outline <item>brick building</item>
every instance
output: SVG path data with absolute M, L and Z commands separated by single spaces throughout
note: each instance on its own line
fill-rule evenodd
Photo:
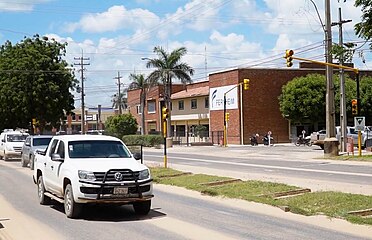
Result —
M 209 131 L 209 141 L 220 144 L 223 133 L 223 94 L 229 91 L 226 95 L 226 112 L 230 114 L 227 126 L 227 143 L 232 144 L 250 144 L 249 137 L 256 133 L 264 135 L 271 131 L 276 142 L 289 142 L 299 134 L 304 129 L 309 133 L 323 126 L 314 126 L 310 124 L 298 125 L 289 121 L 283 117 L 279 109 L 279 102 L 278 98 L 282 90 L 282 86 L 294 78 L 304 76 L 313 73 L 325 74 L 325 67 L 314 64 L 300 63 L 300 68 L 275 69 L 249 68 L 238 68 L 215 73 L 209 75 L 209 81 L 191 84 L 186 86 L 174 84 L 172 90 L 172 127 L 175 138 L 179 129 L 187 135 L 190 126 L 197 124 L 208 125 Z M 156 132 L 161 131 L 161 117 L 160 110 L 163 105 L 163 90 L 161 85 L 151 88 L 147 98 L 147 107 L 145 111 L 146 116 L 147 132 Z M 130 111 L 137 119 L 140 124 L 139 99 L 139 90 L 128 91 L 128 104 Z M 191 111 L 180 111 L 180 104 L 191 105 L 191 99 L 199 105 L 203 105 L 202 101 L 208 101 L 210 108 L 198 109 L 188 109 Z M 237 84 L 242 83 L 244 79 L 249 79 L 249 90 L 245 91 Z M 360 75 L 371 75 L 371 71 L 360 71 Z M 206 88 L 209 87 L 209 100 L 206 100 L 207 96 Z M 353 77 L 353 72 L 346 73 Z M 339 70 L 335 69 L 335 73 Z

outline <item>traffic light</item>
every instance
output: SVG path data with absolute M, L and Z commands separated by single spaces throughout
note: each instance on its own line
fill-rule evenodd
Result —
M 164 107 L 162 109 L 162 121 L 167 121 L 167 120 L 169 116 L 169 112 L 168 108 Z
M 248 90 L 249 88 L 249 79 L 244 79 L 243 82 L 243 88 L 244 90 Z
M 358 115 L 358 112 L 357 99 L 352 99 L 351 104 L 352 102 L 352 115 Z
M 229 113 L 226 113 L 225 116 L 226 123 L 227 122 L 229 121 Z
M 293 66 L 292 59 L 293 61 L 292 55 L 293 57 L 294 52 L 293 50 L 289 50 L 287 49 L 285 53 L 286 62 L 287 67 L 291 67 Z

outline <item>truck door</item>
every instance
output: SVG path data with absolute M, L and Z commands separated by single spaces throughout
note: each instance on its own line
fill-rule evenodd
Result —
M 57 195 L 62 196 L 63 192 L 63 182 L 62 184 L 63 179 L 60 177 L 61 169 L 62 165 L 63 167 L 63 161 L 51 161 L 50 170 L 51 175 L 50 176 L 50 183 L 53 190 Z M 63 140 L 59 141 L 58 146 L 55 151 L 55 153 L 59 154 L 62 159 L 66 158 L 65 157 L 65 146 Z
M 43 175 L 44 179 L 44 183 L 46 190 L 55 192 L 54 191 L 52 182 L 53 174 L 54 164 L 52 160 L 51 159 L 52 154 L 55 153 L 58 143 L 59 140 L 58 139 L 54 139 L 51 143 L 50 148 L 47 152 L 47 156 L 46 154 L 45 157 L 41 158 L 43 162 L 37 163 L 41 165 L 40 167 L 44 167 Z

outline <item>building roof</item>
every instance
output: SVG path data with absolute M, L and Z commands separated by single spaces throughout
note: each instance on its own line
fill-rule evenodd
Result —
M 191 89 L 185 90 L 172 94 L 171 98 L 174 99 L 188 98 L 202 96 L 208 96 L 209 94 L 209 86 L 204 86 L 206 87 L 202 87 Z

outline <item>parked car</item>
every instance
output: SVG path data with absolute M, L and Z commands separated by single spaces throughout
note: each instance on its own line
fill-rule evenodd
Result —
M 6 129 L 8 130 L 2 132 L 0 136 L 0 158 L 2 158 L 6 161 L 10 158 L 20 158 L 21 156 L 21 151 L 25 140 L 29 134 L 22 131 L 14 131 L 11 129 Z
M 326 130 L 321 130 L 317 132 L 313 132 L 311 135 L 311 142 L 313 145 L 317 145 L 324 149 L 324 140 L 326 136 Z M 355 130 L 355 127 L 352 127 L 348 126 L 347 129 L 347 137 L 352 137 L 353 139 L 354 145 L 357 145 L 358 143 L 358 131 Z M 337 126 L 335 130 L 336 130 L 336 137 L 340 142 L 341 136 L 341 127 L 339 126 Z M 366 146 L 363 144 L 366 142 L 362 141 L 362 147 Z
M 21 155 L 21 167 L 25 167 L 29 164 L 31 170 L 35 169 L 34 168 L 34 161 L 35 153 L 37 150 L 41 151 L 45 151 L 45 150 L 53 136 L 51 135 L 36 135 L 34 136 L 28 136 L 25 141 L 22 148 Z

